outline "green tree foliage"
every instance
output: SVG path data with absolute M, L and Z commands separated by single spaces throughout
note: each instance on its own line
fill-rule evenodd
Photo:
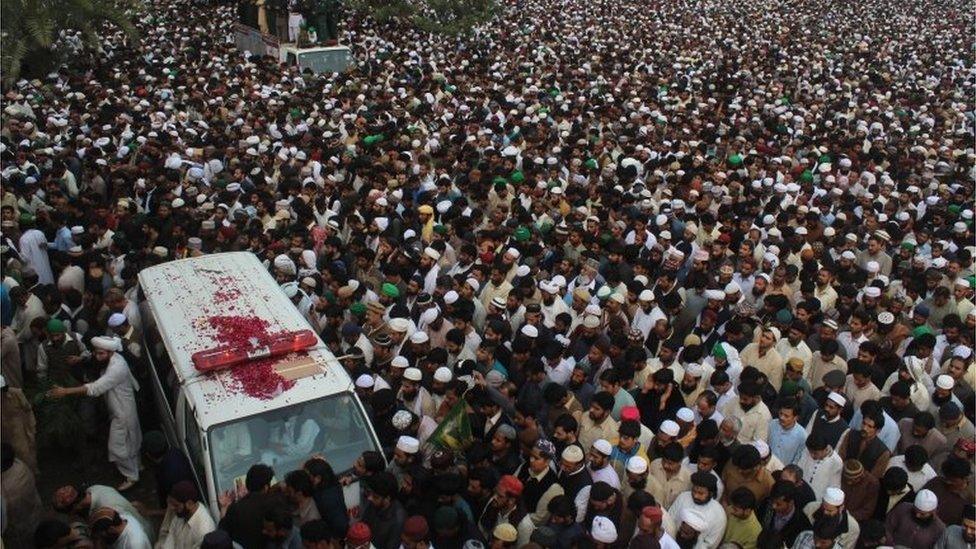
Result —
M 110 26 L 123 31 L 131 42 L 138 39 L 138 32 L 130 16 L 136 5 L 134 0 L 3 0 L 0 4 L 0 67 L 4 83 L 8 85 L 23 76 L 33 76 L 46 73 L 64 53 L 64 42 L 59 40 L 64 34 L 78 34 L 81 47 L 97 52 L 100 42 L 99 33 Z

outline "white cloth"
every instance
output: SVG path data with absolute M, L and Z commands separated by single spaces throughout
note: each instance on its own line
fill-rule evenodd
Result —
M 87 394 L 93 397 L 104 396 L 111 418 L 108 441 L 109 461 L 117 464 L 129 480 L 138 480 L 139 476 L 138 462 L 142 439 L 142 434 L 136 407 L 135 393 L 139 386 L 133 377 L 125 360 L 121 355 L 114 353 L 111 357 L 105 370 L 98 379 L 86 385 Z M 135 464 L 134 472 L 132 468 L 133 460 Z
M 820 460 L 814 460 L 809 451 L 805 449 L 797 464 L 804 472 L 804 480 L 811 486 L 817 501 L 821 500 L 827 488 L 831 486 L 840 486 L 843 467 L 843 461 L 835 450 L 831 449 L 831 454 Z
M 41 284 L 54 284 L 53 274 L 47 250 L 48 241 L 44 233 L 36 229 L 29 229 L 21 235 L 19 242 L 19 252 L 24 261 L 35 270 L 38 276 L 38 282 Z
M 110 547 L 113 549 L 151 549 L 152 547 L 148 534 L 137 519 L 132 515 L 125 513 L 120 513 L 121 518 L 127 521 L 126 525 L 117 541 Z

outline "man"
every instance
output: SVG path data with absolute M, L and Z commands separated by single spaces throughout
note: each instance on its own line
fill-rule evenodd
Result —
M 840 485 L 843 466 L 843 460 L 819 432 L 808 436 L 805 445 L 805 450 L 797 464 L 804 472 L 804 480 L 809 484 L 818 500 L 823 498 L 828 487 Z
M 806 432 L 811 436 L 816 433 L 822 436 L 826 443 L 833 447 L 837 447 L 842 437 L 848 431 L 848 424 L 840 415 L 848 401 L 843 395 L 832 391 L 828 395 L 821 412 L 815 415 L 806 428 Z
M 929 490 L 923 489 L 916 494 L 914 501 L 899 503 L 889 514 L 885 522 L 888 543 L 902 545 L 909 547 L 930 547 L 936 544 L 941 538 L 945 529 L 945 525 L 939 518 L 936 513 L 939 501 L 936 495 Z
M 769 444 L 772 454 L 785 465 L 797 463 L 803 454 L 804 444 L 807 438 L 805 430 L 797 422 L 799 411 L 799 406 L 795 399 L 789 397 L 780 402 L 778 413 L 778 420 L 771 420 L 769 424 Z
M 962 549 L 972 547 L 976 544 L 976 506 L 971 504 L 966 506 L 962 525 L 954 524 L 947 527 L 939 541 L 935 544 L 935 549 Z
M 46 379 L 50 378 L 56 383 L 62 383 L 72 375 L 72 369 L 90 357 L 90 353 L 82 341 L 80 334 L 68 331 L 66 324 L 62 320 L 55 318 L 50 318 L 45 325 L 46 339 L 38 348 L 37 363 L 37 374 L 40 379 Z
M 363 510 L 362 521 L 368 525 L 372 534 L 373 545 L 378 549 L 395 549 L 399 546 L 402 528 L 406 518 L 406 512 L 402 505 L 396 498 L 398 487 L 396 479 L 391 473 L 383 471 L 375 474 L 367 480 L 366 503 Z
M 726 417 L 736 417 L 741 420 L 742 426 L 738 434 L 738 441 L 742 444 L 746 444 L 754 440 L 768 440 L 768 433 L 771 416 L 768 408 L 761 398 L 761 388 L 759 384 L 751 379 L 741 382 L 738 388 L 739 398 L 728 403 L 721 413 Z
M 660 506 L 648 506 L 643 507 L 637 522 L 637 531 L 636 536 L 632 542 L 631 547 L 653 547 L 655 542 L 663 549 L 679 549 L 679 546 L 672 536 L 663 528 L 664 511 Z M 636 545 L 639 543 L 645 543 L 648 545 Z
M 229 533 L 234 542 L 244 547 L 263 547 L 264 543 L 263 524 L 265 513 L 268 509 L 277 506 L 282 506 L 286 504 L 279 495 L 271 493 L 270 484 L 274 476 L 273 468 L 263 464 L 257 464 L 250 467 L 245 476 L 245 486 L 247 494 L 230 504 L 219 524 L 219 529 Z
M 814 501 L 808 504 L 803 510 L 812 523 L 816 524 L 823 520 L 828 520 L 836 524 L 838 528 L 836 539 L 843 549 L 854 549 L 860 534 L 860 525 L 847 511 L 845 505 L 845 493 L 837 487 L 830 487 L 825 491 L 821 502 Z
M 618 431 L 618 423 L 611 416 L 615 403 L 614 397 L 609 392 L 601 391 L 593 396 L 588 412 L 579 418 L 579 443 L 587 452 L 597 439 L 612 439 Z
M 3 533 L 3 542 L 10 547 L 31 547 L 34 530 L 40 520 L 43 506 L 39 496 L 34 475 L 22 460 L 16 457 L 10 444 L 3 442 L 0 446 L 0 492 L 2 496 L 5 526 Z
M 299 530 L 290 511 L 285 506 L 269 508 L 262 517 L 261 526 L 263 547 L 270 549 L 301 549 L 302 543 Z
M 56 386 L 47 393 L 50 398 L 61 398 L 73 395 L 84 395 L 90 397 L 104 396 L 111 417 L 109 426 L 108 447 L 109 460 L 115 464 L 125 480 L 117 487 L 120 492 L 132 488 L 139 479 L 139 456 L 142 434 L 136 407 L 135 394 L 139 387 L 121 353 L 122 345 L 121 339 L 99 336 L 92 339 L 94 363 L 104 369 L 100 377 L 94 381 L 80 386 L 67 388 Z
M 945 524 L 959 524 L 964 517 L 963 513 L 966 505 L 974 503 L 974 498 L 970 482 L 972 473 L 971 460 L 951 455 L 943 462 L 941 469 L 941 475 L 931 480 L 923 487 L 936 495 L 939 501 L 938 516 Z
M 684 455 L 683 449 L 679 443 L 671 442 L 662 449 L 660 457 L 652 461 L 649 467 L 649 474 L 661 487 L 660 499 L 655 494 L 655 499 L 664 507 L 669 508 L 680 494 L 691 489 L 691 473 L 687 468 L 682 466 Z
M 490 538 L 492 531 L 500 524 L 509 524 L 514 530 L 526 515 L 525 509 L 521 497 L 524 488 L 522 482 L 512 475 L 504 475 L 499 481 L 494 494 L 478 518 L 478 525 L 482 533 L 486 538 Z
M 756 501 L 751 491 L 741 486 L 730 495 L 728 508 L 727 526 L 722 542 L 727 543 L 735 543 L 743 549 L 756 549 L 758 540 L 763 528 L 755 514 Z
M 289 500 L 299 527 L 307 523 L 321 518 L 314 497 L 314 487 L 309 473 L 302 469 L 288 472 L 284 480 L 284 495 Z
M 30 404 L 22 389 L 9 386 L 5 376 L 0 375 L 0 416 L 3 420 L 0 424 L 0 441 L 10 444 L 16 457 L 20 459 L 33 473 L 37 474 L 37 461 L 35 437 L 36 433 L 36 423 L 34 413 Z
M 171 488 L 167 501 L 167 507 L 155 549 L 180 549 L 186 547 L 198 547 L 206 534 L 215 530 L 216 526 L 207 507 L 201 504 L 195 485 L 189 481 L 180 481 Z
M 774 328 L 765 328 L 760 332 L 759 340 L 746 346 L 740 354 L 740 359 L 743 365 L 752 365 L 765 375 L 775 390 L 779 391 L 783 380 L 785 362 L 780 354 L 774 347 L 779 337 L 778 331 Z
M 700 532 L 698 542 L 703 547 L 713 548 L 719 545 L 725 532 L 726 526 L 726 513 L 722 506 L 715 498 L 717 494 L 717 481 L 713 474 L 699 471 L 691 474 L 691 490 L 681 493 L 674 501 L 669 509 L 670 516 L 681 517 L 686 509 L 691 509 L 704 518 L 705 526 Z
M 846 459 L 842 475 L 841 489 L 847 494 L 846 505 L 849 513 L 860 522 L 864 522 L 870 519 L 876 509 L 880 484 L 878 479 L 857 459 Z
M 594 482 L 604 481 L 615 489 L 620 489 L 621 485 L 619 477 L 610 459 L 613 452 L 613 446 L 605 439 L 598 439 L 592 445 L 588 454 L 590 474 Z
M 773 486 L 769 499 L 761 509 L 760 514 L 760 522 L 762 530 L 756 542 L 757 547 L 778 547 L 784 545 L 791 547 L 800 533 L 811 528 L 811 524 L 807 516 L 796 506 L 796 488 L 794 484 L 785 480 L 779 480 Z
M 89 521 L 89 531 L 92 539 L 107 546 L 119 549 L 151 549 L 152 545 L 148 536 L 138 521 L 129 515 L 120 513 L 114 509 L 107 507 L 102 507 L 93 511 Z
M 751 490 L 757 501 L 763 501 L 768 495 L 774 483 L 771 473 L 762 463 L 762 458 L 758 449 L 753 444 L 741 444 L 733 453 L 730 461 L 723 471 L 722 480 L 725 487 L 725 503 L 727 503 L 729 494 L 739 487 L 745 487 Z

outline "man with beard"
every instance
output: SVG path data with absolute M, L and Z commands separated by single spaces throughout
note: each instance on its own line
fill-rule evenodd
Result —
M 735 417 L 741 420 L 742 426 L 738 434 L 738 441 L 744 444 L 756 440 L 768 440 L 769 423 L 772 418 L 768 408 L 761 398 L 761 387 L 757 382 L 750 380 L 743 380 L 738 387 L 739 399 L 728 402 L 722 412 L 725 417 Z
M 684 492 L 677 497 L 668 512 L 673 516 L 682 517 L 685 511 L 691 509 L 704 519 L 705 523 L 704 529 L 700 530 L 699 544 L 703 544 L 706 547 L 716 547 L 721 541 L 725 531 L 727 516 L 722 506 L 715 498 L 717 494 L 717 479 L 710 473 L 700 471 L 691 475 L 691 490 Z
M 776 342 L 779 338 L 778 330 L 774 328 L 764 328 L 760 333 L 758 341 L 747 345 L 740 354 L 740 359 L 744 365 L 751 365 L 767 376 L 770 384 L 779 392 L 784 374 L 784 360 L 775 347 Z
M 577 510 L 577 521 L 582 523 L 584 530 L 591 530 L 596 516 L 604 516 L 609 518 L 616 524 L 620 524 L 624 503 L 621 492 L 617 489 L 602 481 L 598 481 L 580 491 L 575 498 L 575 503 Z
M 823 520 L 833 522 L 837 527 L 836 540 L 843 549 L 853 549 L 860 535 L 860 525 L 847 511 L 845 505 L 845 494 L 840 488 L 831 487 L 826 490 L 820 503 L 815 501 L 807 504 L 803 511 L 814 525 Z
M 680 549 L 703 549 L 709 547 L 700 539 L 707 526 L 706 519 L 696 509 L 686 508 L 679 517 L 680 523 L 674 539 Z
M 610 416 L 615 402 L 613 396 L 609 393 L 602 391 L 594 395 L 588 411 L 579 418 L 579 442 L 585 450 L 589 450 L 598 439 L 611 439 L 617 432 L 619 423 Z
M 827 444 L 833 447 L 837 446 L 841 438 L 848 431 L 848 423 L 840 416 L 848 400 L 838 392 L 830 392 L 822 408 L 822 412 L 815 415 L 806 428 L 809 437 L 816 433 L 823 437 Z
M 578 361 L 574 366 L 567 387 L 574 397 L 584 409 L 588 409 L 591 405 L 591 401 L 596 389 L 587 379 L 588 372 L 587 367 Z
M 515 477 L 511 475 L 506 475 L 500 478 L 493 497 L 489 501 L 478 520 L 478 524 L 484 537 L 489 540 L 496 526 L 507 523 L 511 525 L 514 529 L 527 514 L 522 500 L 523 484 Z
M 674 372 L 669 368 L 664 368 L 654 372 L 645 384 L 636 398 L 636 403 L 644 424 L 653 431 L 657 431 L 663 421 L 670 417 L 674 417 L 678 409 L 682 408 L 684 404 L 679 387 L 674 381 Z
M 973 495 L 970 480 L 972 473 L 972 466 L 970 460 L 951 454 L 943 463 L 941 469 L 941 475 L 928 481 L 923 487 L 935 494 L 939 501 L 938 516 L 945 524 L 960 524 L 964 516 L 964 509 L 966 505 L 973 503 Z
M 83 395 L 91 397 L 105 396 L 107 406 L 111 417 L 108 441 L 108 450 L 109 460 L 115 464 L 125 480 L 118 487 L 118 491 L 124 491 L 134 486 L 139 479 L 139 457 L 142 435 L 136 408 L 135 392 L 139 387 L 121 353 L 122 344 L 120 339 L 100 336 L 92 339 L 94 364 L 103 369 L 101 376 L 93 382 L 75 387 L 64 387 L 56 386 L 47 393 L 50 398 L 61 398 L 72 395 Z
M 413 367 L 404 369 L 403 378 L 397 398 L 403 405 L 407 409 L 419 417 L 426 416 L 432 417 L 436 414 L 437 408 L 427 389 L 421 386 L 423 375 L 419 368 Z
M 935 545 L 935 549 L 961 549 L 971 547 L 976 543 L 976 506 L 970 504 L 965 507 L 962 525 L 954 524 L 947 527 L 939 541 Z
M 562 452 L 558 480 L 564 491 L 565 495 L 575 500 L 576 496 L 585 488 L 591 485 L 593 481 L 588 468 L 584 460 L 584 453 L 581 447 L 575 443 L 567 446 Z
M 555 471 L 551 468 L 550 464 L 555 455 L 555 447 L 549 440 L 539 439 L 529 452 L 528 459 L 519 470 L 517 476 L 524 486 L 522 499 L 526 508 L 528 520 L 524 520 L 518 526 L 520 531 L 526 527 L 535 528 L 543 525 L 548 515 L 548 505 L 556 497 L 564 493 L 563 488 L 558 483 L 558 477 Z
M 936 514 L 936 510 L 939 504 L 938 498 L 932 491 L 924 489 L 917 493 L 913 502 L 903 502 L 898 504 L 889 514 L 886 520 L 887 539 L 889 543 L 903 545 L 909 547 L 930 547 L 940 540 L 946 527 Z
M 390 473 L 385 471 L 374 474 L 367 482 L 366 502 L 363 508 L 362 521 L 367 524 L 373 535 L 372 541 L 376 549 L 396 549 L 399 545 L 402 527 L 407 517 L 403 506 L 396 498 L 398 487 L 396 478 Z
M 200 503 L 196 487 L 192 482 L 184 480 L 179 482 L 173 486 L 167 499 L 167 511 L 162 523 L 156 547 L 160 549 L 177 549 L 185 547 L 198 547 L 206 534 L 215 530 L 216 526 L 206 506 Z
M 690 363 L 685 366 L 684 374 L 679 387 L 685 406 L 690 408 L 694 406 L 697 399 L 702 392 L 706 388 L 702 381 L 706 373 L 705 367 L 697 363 Z

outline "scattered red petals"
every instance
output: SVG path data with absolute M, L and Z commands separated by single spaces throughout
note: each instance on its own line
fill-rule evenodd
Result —
M 241 316 L 215 315 L 207 318 L 207 325 L 214 331 L 213 338 L 220 346 L 229 345 L 249 350 L 262 345 L 273 335 L 268 333 L 269 322 L 254 316 Z M 295 382 L 284 378 L 274 370 L 274 366 L 281 358 L 259 359 L 233 367 L 229 372 L 236 385 L 247 395 L 264 400 L 273 398 L 278 394 L 291 388 Z

